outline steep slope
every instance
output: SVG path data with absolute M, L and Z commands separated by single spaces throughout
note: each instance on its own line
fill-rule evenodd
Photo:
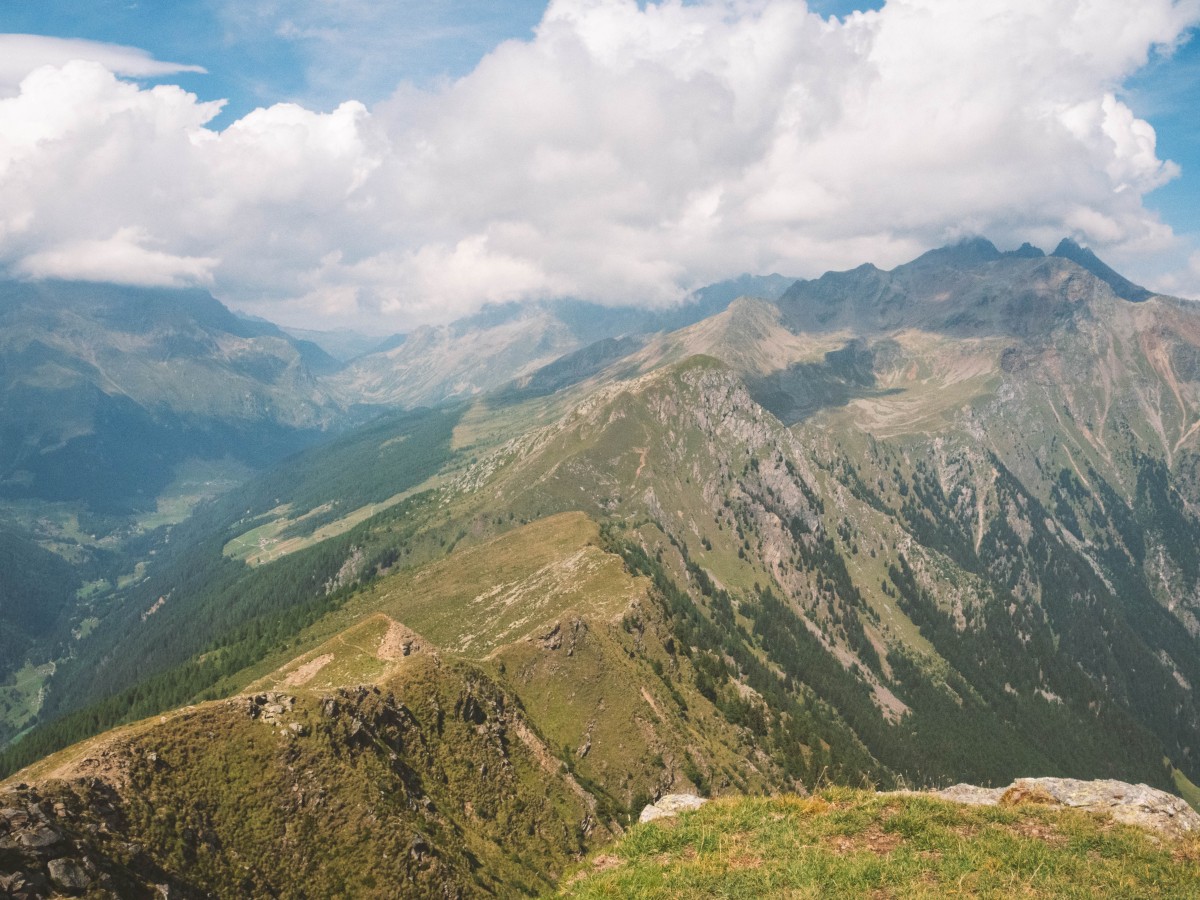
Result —
M 840 461 L 853 492 L 900 522 L 919 544 L 889 566 L 884 583 L 944 655 L 964 668 L 1005 673 L 984 693 L 1043 697 L 1048 707 L 1102 710 L 1107 704 L 1123 706 L 1160 738 L 1172 758 L 1193 758 L 1196 729 L 1196 571 L 1194 550 L 1199 532 L 1193 475 L 1200 401 L 1200 374 L 1190 362 L 1200 344 L 1200 317 L 1193 303 L 1158 297 L 1134 304 L 1116 296 L 1106 282 L 1066 260 L 1006 257 L 962 265 L 926 259 L 889 273 L 829 275 L 820 287 L 799 285 L 784 309 L 796 327 L 815 327 L 823 299 L 849 292 L 866 276 L 874 286 L 838 308 L 835 314 L 865 331 L 863 395 L 818 411 L 796 428 L 800 437 L 824 442 Z
M 206 500 L 234 487 L 247 476 L 314 442 L 348 418 L 319 385 L 318 376 L 337 364 L 312 344 L 290 338 L 270 323 L 240 319 L 204 291 L 153 290 L 93 284 L 4 282 L 0 286 L 0 540 L 4 572 L 0 583 L 0 742 L 23 729 L 45 698 L 45 682 L 79 637 L 88 632 L 120 586 L 139 579 L 169 536 L 166 531 Z
M 35 544 L 19 533 L 0 526 L 0 680 L 7 679 L 24 661 L 29 650 L 49 635 L 53 634 L 67 610 L 68 601 L 80 585 L 79 577 L 69 563 Z M 0 740 L 6 740 L 10 735 L 0 725 Z
M 796 284 L 776 306 L 743 299 L 711 318 L 636 346 L 609 344 L 462 407 L 384 424 L 249 491 L 238 517 L 214 520 L 205 563 L 184 552 L 159 577 L 185 576 L 175 588 L 153 579 L 81 658 L 60 684 L 116 697 L 78 713 L 72 727 L 91 728 L 186 701 L 270 688 L 297 696 L 360 682 L 388 685 L 395 668 L 372 649 L 389 631 L 487 679 L 519 706 L 556 761 L 594 801 L 596 821 L 618 826 L 641 799 L 681 785 L 716 792 L 755 792 L 822 782 L 1006 782 L 1023 775 L 1110 777 L 1171 787 L 1164 759 L 1197 778 L 1200 514 L 1200 314 L 1189 302 L 1156 296 L 1134 304 L 1073 260 L 976 242 L 934 252 L 888 274 L 869 267 Z M 363 490 L 357 475 L 410 453 L 421 462 Z
M 158 885 L 167 885 L 171 896 L 397 896 L 428 897 L 529 894 L 545 888 L 584 847 L 610 833 L 591 815 L 590 798 L 552 759 L 548 746 L 533 732 L 515 700 L 479 670 L 423 653 L 404 661 L 379 686 L 338 688 L 318 694 L 263 693 L 190 707 L 164 720 L 141 723 L 62 758 L 50 758 L 35 786 L 3 790 L 5 808 L 55 809 L 53 823 L 15 871 L 46 888 L 45 854 L 72 861 L 79 885 L 124 898 L 162 896 Z
M 77 862 L 83 881 L 128 896 L 148 895 L 161 882 L 183 896 L 218 894 L 434 896 L 525 893 L 548 887 L 585 850 L 611 839 L 651 797 L 668 789 L 762 791 L 783 785 L 782 774 L 756 746 L 753 733 L 730 723 L 690 685 L 689 661 L 676 660 L 647 581 L 629 576 L 620 558 L 600 548 L 597 526 L 578 512 L 546 519 L 453 554 L 447 560 L 382 580 L 300 637 L 313 648 L 253 682 L 247 693 L 142 722 L 52 756 L 8 782 L 3 806 L 58 808 L 47 853 Z M 34 851 L 12 870 L 36 884 L 45 854 Z M 258 860 L 249 873 L 240 861 Z
M 175 465 L 190 457 L 237 457 L 262 466 L 302 446 L 332 422 L 335 411 L 312 373 L 330 359 L 314 346 L 295 341 L 271 325 L 238 319 L 205 292 L 137 289 L 74 283 L 8 283 L 0 286 L 0 495 L 48 500 L 83 500 L 99 508 L 123 509 L 148 503 L 171 479 Z
M 1154 610 L 1102 590 L 1091 560 L 1064 530 L 1044 523 L 1037 501 L 1014 478 L 1000 482 L 1008 517 L 994 526 L 1031 532 L 1039 541 L 1022 554 L 1012 547 L 999 547 L 986 565 L 955 555 L 942 534 L 955 506 L 901 500 L 909 485 L 884 495 L 858 479 L 866 461 L 831 442 L 828 432 L 798 437 L 758 406 L 737 376 L 711 359 L 696 358 L 595 396 L 556 427 L 503 451 L 504 455 L 479 466 L 481 481 L 470 486 L 520 515 L 532 516 L 572 503 L 641 526 L 640 544 L 654 554 L 674 544 L 680 577 L 728 634 L 740 624 L 754 635 L 756 651 L 835 706 L 879 761 L 917 780 L 941 775 L 992 780 L 1034 770 L 1109 776 L 1131 767 L 1140 777 L 1166 783 L 1155 731 L 1172 757 L 1185 756 L 1195 717 L 1194 699 L 1156 654 L 1185 647 L 1191 639 L 1180 624 L 1146 618 Z M 1088 586 L 1078 603 L 1105 611 L 1116 652 L 1134 664 L 1124 668 L 1111 654 L 1090 683 L 1074 674 L 1082 661 L 1092 662 L 1100 632 L 1077 626 L 1066 629 L 1072 606 L 1057 596 L 1061 580 L 1071 578 Z M 996 656 L 1020 646 L 1022 632 L 1037 639 L 1011 660 L 998 665 Z M 961 618 L 943 626 L 929 605 Z M 1032 593 L 1008 599 L 1022 581 L 1034 586 Z M 878 444 L 865 459 L 892 460 Z M 925 472 L 923 459 L 910 471 Z

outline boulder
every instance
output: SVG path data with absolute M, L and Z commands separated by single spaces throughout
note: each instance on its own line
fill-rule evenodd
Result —
M 1173 837 L 1200 833 L 1200 815 L 1179 797 L 1143 784 L 1131 784 L 1114 780 L 1100 780 L 1088 781 L 1064 778 L 1022 778 L 1006 788 L 984 788 L 962 784 L 931 793 L 938 797 L 956 802 L 974 805 L 1017 805 L 1025 803 L 1036 803 L 1058 808 L 1071 808 L 1109 814 L 1115 821 L 1141 827 Z
M 666 817 L 672 817 L 681 811 L 694 810 L 705 804 L 707 800 L 691 794 L 668 794 L 643 809 L 639 817 L 639 822 L 643 823 Z
M 90 885 L 92 880 L 84 868 L 75 860 L 67 858 L 60 858 L 49 861 L 47 867 L 52 883 L 61 890 L 72 892 L 83 891 Z

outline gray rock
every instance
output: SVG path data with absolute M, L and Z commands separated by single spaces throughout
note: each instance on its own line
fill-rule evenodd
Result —
M 691 794 L 668 794 L 643 809 L 639 817 L 639 822 L 643 823 L 666 817 L 672 817 L 681 811 L 694 810 L 705 804 L 707 800 Z
M 22 832 L 18 839 L 19 843 L 26 848 L 39 849 L 50 847 L 62 841 L 62 835 L 54 829 L 48 826 L 43 825 L 31 828 Z
M 931 794 L 955 802 L 976 805 L 1016 805 L 1022 803 L 1038 803 L 1057 808 L 1071 808 L 1110 814 L 1115 821 L 1141 827 L 1174 837 L 1200 833 L 1200 816 L 1180 798 L 1144 784 L 1135 785 L 1113 780 L 1086 781 L 1063 778 L 1023 778 L 1006 788 L 983 788 L 961 784 Z
M 51 880 L 56 887 L 68 891 L 83 891 L 91 884 L 91 878 L 80 864 L 70 858 L 61 858 L 50 861 L 47 866 Z

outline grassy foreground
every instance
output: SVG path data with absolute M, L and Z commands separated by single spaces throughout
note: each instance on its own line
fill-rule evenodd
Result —
M 794 796 L 715 801 L 695 812 L 633 828 L 617 845 L 591 858 L 574 877 L 565 879 L 559 896 L 579 898 L 763 898 L 934 898 L 957 897 L 1018 898 L 1200 898 L 1200 835 L 1174 841 L 1097 816 L 1027 804 L 1014 807 L 970 807 L 919 796 L 899 796 L 832 788 L 808 799 Z

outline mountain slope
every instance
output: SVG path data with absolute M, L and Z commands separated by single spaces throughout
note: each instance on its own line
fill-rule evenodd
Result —
M 1169 763 L 1196 779 L 1200 629 L 1200 311 L 1187 302 L 1158 296 L 1131 303 L 1085 266 L 1027 248 L 1007 254 L 979 241 L 933 252 L 890 273 L 867 267 L 795 284 L 775 305 L 745 299 L 702 321 L 630 344 L 605 344 L 461 406 L 378 423 L 263 480 L 209 523 L 202 549 L 176 550 L 57 676 L 49 707 L 75 715 L 14 749 L 58 746 L 84 729 L 183 703 L 269 689 L 312 698 L 362 682 L 386 688 L 414 660 L 441 659 L 452 687 L 469 671 L 493 684 L 594 804 L 593 821 L 615 833 L 641 799 L 681 786 L 725 794 L 837 783 L 1007 782 L 1019 776 L 1113 777 L 1171 788 Z M 392 629 L 413 658 L 388 659 L 378 651 Z M 558 780 L 553 795 L 583 799 L 569 781 Z
M 88 859 L 87 880 L 136 897 L 165 882 L 183 896 L 232 893 L 388 895 L 445 896 L 445 891 L 509 895 L 548 888 L 566 865 L 615 834 L 659 790 L 707 788 L 760 791 L 783 784 L 781 773 L 754 746 L 753 735 L 729 723 L 682 678 L 675 687 L 662 672 L 691 668 L 673 658 L 645 580 L 629 577 L 619 558 L 599 548 L 597 527 L 578 513 L 531 524 L 425 567 L 382 580 L 301 637 L 315 647 L 249 684 L 249 693 L 141 722 L 51 757 L 19 776 L 35 788 L 7 786 L 6 806 L 65 803 L 56 855 Z M 435 642 L 378 610 L 400 615 L 439 639 Z M 262 857 L 249 875 L 239 861 Z M 104 822 L 100 835 L 89 835 L 88 825 Z M 23 871 L 36 876 L 36 856 Z
M 336 411 L 312 374 L 332 361 L 314 346 L 294 341 L 271 325 L 238 319 L 205 292 L 153 290 L 58 282 L 8 283 L 0 286 L 0 448 L 0 492 L 3 496 L 85 501 L 104 510 L 147 504 L 170 479 L 175 466 L 186 458 L 234 456 L 258 465 L 273 461 L 309 442 L 332 423 Z
M 746 276 L 700 289 L 675 308 L 644 310 L 636 307 L 608 308 L 580 301 L 560 300 L 528 305 L 510 304 L 489 307 L 475 315 L 444 326 L 419 328 L 394 347 L 357 358 L 330 383 L 349 402 L 362 402 L 411 407 L 471 397 L 528 376 L 572 352 L 611 339 L 675 330 L 721 311 L 735 298 L 748 294 L 774 300 L 791 284 L 789 279 L 774 275 L 762 277 Z

